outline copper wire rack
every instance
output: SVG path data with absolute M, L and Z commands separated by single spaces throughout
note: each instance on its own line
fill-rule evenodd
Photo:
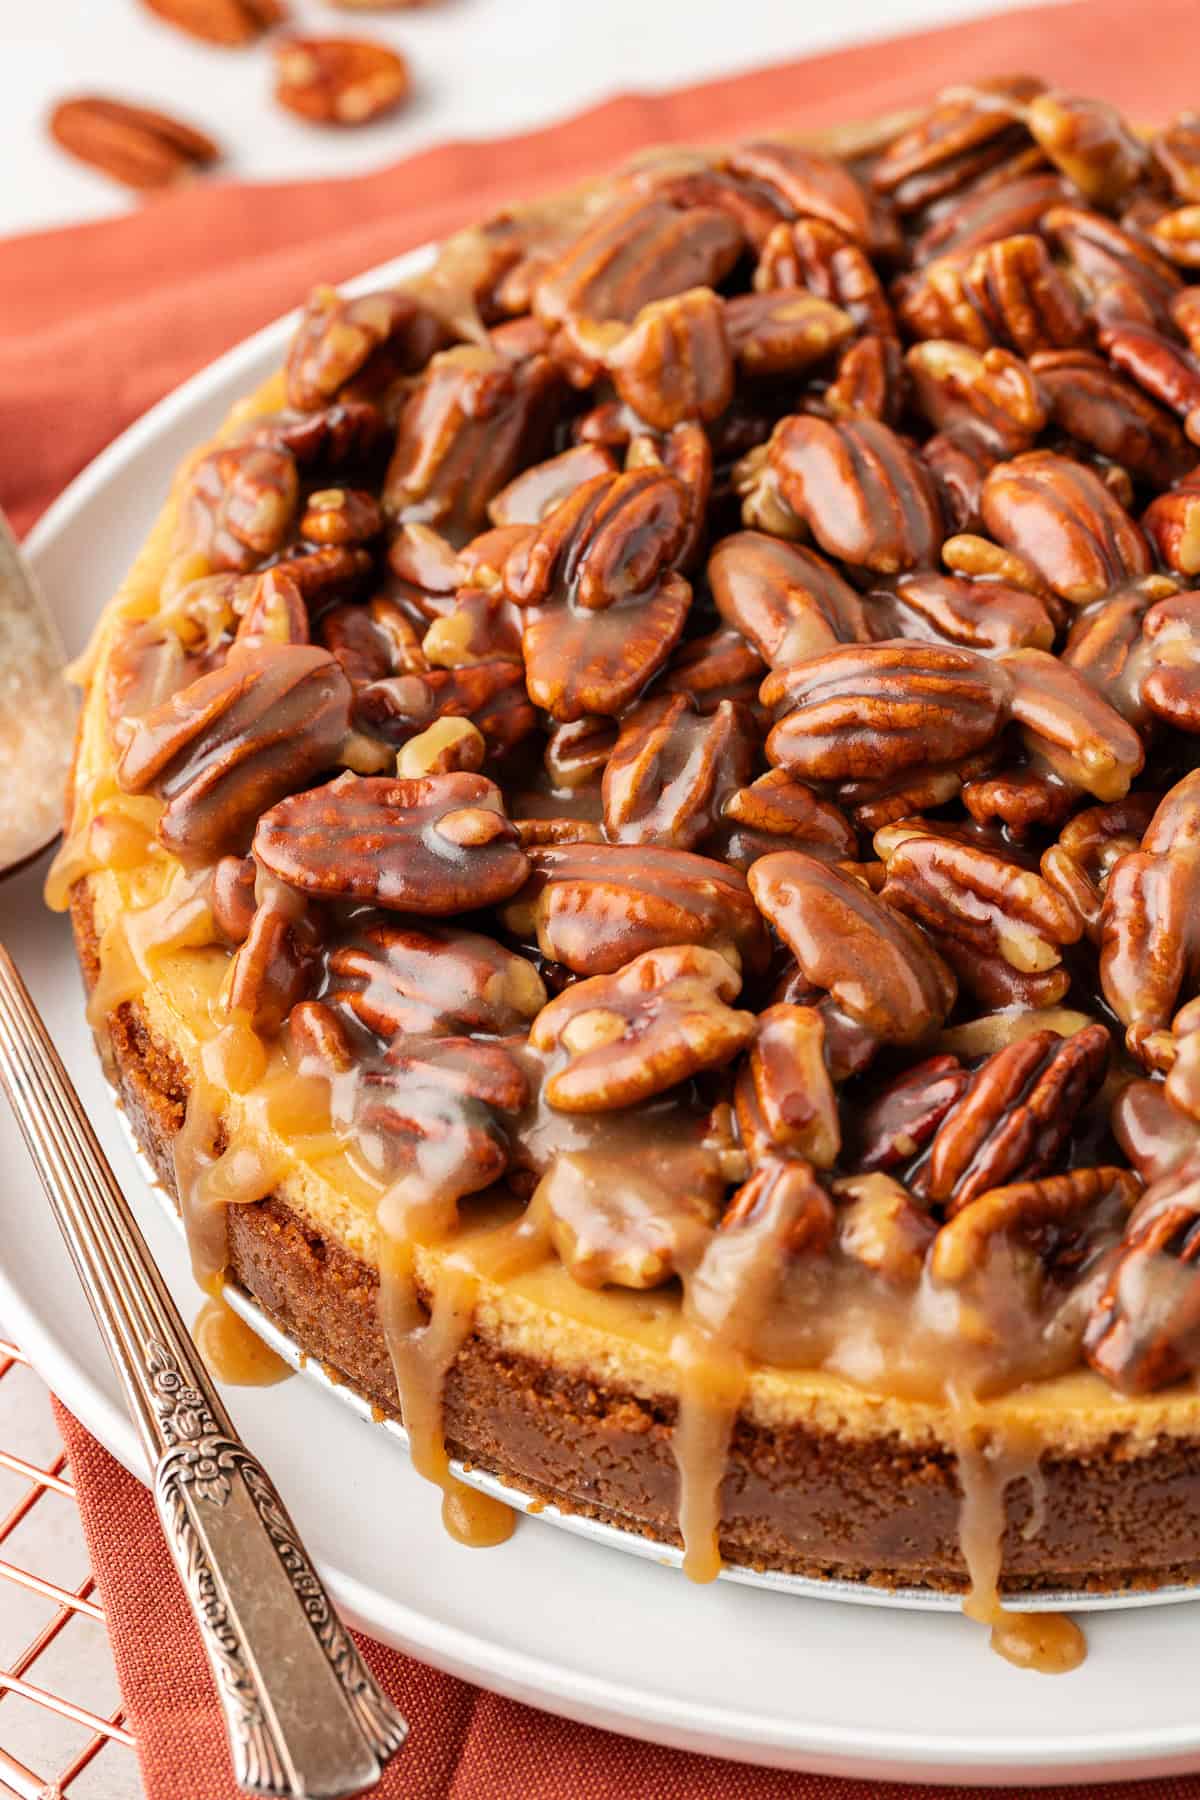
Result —
M 75 1492 L 46 1391 L 17 1346 L 0 1335 L 0 1796 L 31 1800 L 135 1800 L 142 1792 L 130 1732 L 124 1722 L 107 1638 L 75 1503 Z

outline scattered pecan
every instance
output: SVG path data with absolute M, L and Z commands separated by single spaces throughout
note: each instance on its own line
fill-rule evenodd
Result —
M 763 924 L 742 874 L 694 853 L 653 847 L 580 843 L 535 848 L 529 852 L 530 880 L 504 912 L 505 921 L 516 935 L 536 942 L 544 955 L 583 975 L 610 974 L 644 951 L 683 944 L 699 944 L 736 953 L 747 970 L 762 970 L 767 948 Z
M 1182 112 L 1153 137 L 1151 147 L 1153 156 L 1168 178 L 1175 193 L 1181 200 L 1190 201 L 1200 200 L 1200 119 L 1195 112 Z
M 332 477 L 348 470 L 373 469 L 388 437 L 388 425 L 378 405 L 358 400 L 325 405 L 314 411 L 287 410 L 255 420 L 248 433 L 249 442 L 289 452 L 305 475 Z M 299 336 L 294 341 L 290 362 L 300 362 L 296 352 Z M 344 310 L 357 303 L 338 302 Z M 304 379 L 297 367 L 296 381 Z
M 1142 620 L 1142 641 L 1153 662 L 1142 682 L 1142 695 L 1151 712 L 1167 724 L 1193 735 L 1200 731 L 1200 598 L 1193 591 L 1165 596 L 1147 609 Z
M 1106 1029 L 1094 1023 L 1063 1039 L 1052 1030 L 1039 1030 L 988 1057 L 939 1126 L 915 1182 L 917 1190 L 955 1216 L 990 1190 L 1015 1181 L 1028 1182 L 1050 1171 L 1069 1140 L 1077 1115 L 1100 1087 L 1108 1067 L 1110 1043 Z
M 1179 1170 L 1200 1151 L 1200 1123 L 1171 1103 L 1163 1083 L 1156 1080 L 1134 1080 L 1124 1086 L 1114 1105 L 1111 1122 L 1114 1137 L 1141 1179 L 1147 1186 L 1158 1183 Z
M 606 831 L 613 842 L 661 844 L 691 850 L 713 830 L 726 799 L 749 778 L 758 737 L 746 712 L 731 701 L 722 701 L 712 712 L 701 714 L 684 694 L 657 696 L 642 702 L 626 715 L 603 777 L 603 800 Z
M 898 436 L 878 420 L 860 417 L 835 423 L 808 416 L 792 416 L 782 421 L 769 440 L 768 464 L 787 506 L 810 527 L 820 547 L 832 556 L 886 575 L 932 562 L 943 535 L 937 494 L 930 474 Z
M 750 1054 L 737 1082 L 735 1104 L 742 1141 L 755 1166 L 773 1154 L 797 1154 L 819 1168 L 831 1168 L 841 1149 L 841 1131 L 836 1097 L 825 1059 L 825 1022 L 820 1012 L 812 1007 L 777 1004 L 760 1013 Z
M 734 701 L 756 714 L 758 692 L 765 669 L 762 660 L 739 631 L 723 629 L 678 645 L 658 686 L 660 691 L 687 694 L 701 713 L 712 713 L 725 700 Z
M 235 643 L 245 646 L 260 643 L 289 644 L 305 644 L 309 642 L 308 614 L 302 593 L 294 581 L 275 568 L 252 582 L 253 591 L 241 602 L 241 614 L 235 633 Z
M 709 288 L 699 287 L 652 302 L 639 311 L 628 331 L 615 324 L 590 327 L 597 338 L 597 361 L 610 376 L 621 400 L 654 430 L 666 432 L 687 420 L 712 421 L 729 406 L 734 389 L 734 351 L 723 301 Z M 609 341 L 608 333 L 616 333 L 616 342 Z
M 964 984 L 990 1007 L 1054 1005 L 1065 996 L 1071 977 L 1062 964 L 1062 949 L 1080 938 L 1081 922 L 1076 912 L 1045 880 L 1003 856 L 978 846 L 900 826 L 879 835 L 888 842 L 880 848 L 888 873 L 880 899 L 917 920 Z
M 350 681 L 356 685 L 376 681 L 394 674 L 425 671 L 427 664 L 421 645 L 421 634 L 398 605 L 385 597 L 376 597 L 364 605 L 346 604 L 335 606 L 322 615 L 318 633 L 322 641 L 337 659 Z
M 262 33 L 287 18 L 287 11 L 283 0 L 143 0 L 143 4 L 160 18 L 198 39 L 224 47 L 237 47 L 250 43 Z
M 871 634 L 861 600 L 826 559 L 802 546 L 785 543 L 762 532 L 742 531 L 720 541 L 709 558 L 707 574 L 713 597 L 723 618 L 753 644 L 767 663 L 773 666 L 788 665 L 843 642 L 869 642 Z
M 407 62 L 399 52 L 386 45 L 367 40 L 293 37 L 280 42 L 275 49 L 275 98 L 280 105 L 309 122 L 325 125 L 354 126 L 364 124 L 394 109 L 408 97 L 411 83 Z
M 1141 235 L 1136 236 L 1102 214 L 1071 205 L 1053 206 L 1040 222 L 1045 233 L 1061 249 L 1084 292 L 1090 289 L 1097 312 L 1111 324 L 1125 319 L 1152 325 L 1168 322 L 1171 303 L 1181 284 L 1179 275 L 1168 260 L 1159 255 Z
M 141 715 L 133 726 L 118 764 L 118 780 L 127 793 L 156 792 L 166 803 L 157 828 L 160 841 L 184 861 L 193 864 L 245 849 L 260 815 L 282 797 L 334 765 L 349 728 L 350 687 L 338 664 L 326 651 L 311 646 L 263 645 L 233 651 L 223 667 L 213 670 Z
M 96 95 L 79 95 L 57 103 L 49 116 L 48 129 L 54 140 L 74 158 L 134 189 L 155 189 L 170 186 L 219 161 L 221 150 L 211 138 L 170 115 Z
M 848 344 L 839 358 L 836 375 L 824 391 L 823 402 L 830 415 L 836 418 L 850 418 L 860 415 L 889 424 L 895 424 L 903 411 L 907 392 L 906 369 L 898 341 L 890 336 L 868 335 Z
M 220 858 L 214 865 L 210 887 L 210 905 L 214 924 L 220 936 L 233 946 L 243 943 L 248 935 L 256 909 L 255 888 L 256 869 L 252 858 L 230 855 Z
M 791 949 L 807 984 L 828 994 L 881 1041 L 902 1044 L 918 1042 L 947 1015 L 957 993 L 954 975 L 915 926 L 874 896 L 865 886 L 836 868 L 800 852 L 786 851 L 763 857 L 749 872 L 750 889 L 760 910 Z
M 1200 267 L 1200 204 L 1190 203 L 1159 215 L 1149 227 L 1148 234 L 1158 249 L 1177 265 L 1188 269 Z
M 254 836 L 254 854 L 261 865 L 286 884 L 319 898 L 369 901 L 388 908 L 435 915 L 466 911 L 504 901 L 522 885 L 529 867 L 496 785 L 476 774 L 449 774 L 418 780 L 358 777 L 348 772 L 327 786 L 283 800 L 262 815 Z
M 1100 332 L 1100 342 L 1113 364 L 1128 373 L 1140 387 L 1184 419 L 1185 434 L 1194 445 L 1200 438 L 1200 362 L 1193 348 L 1185 349 L 1167 332 L 1144 324 L 1122 320 Z
M 367 916 L 347 940 L 334 946 L 328 954 L 327 1002 L 351 1014 L 376 1035 L 387 1040 L 420 1034 L 432 1036 L 483 1034 L 498 1037 L 524 1032 L 546 1003 L 545 987 L 530 962 L 485 936 L 453 926 L 420 925 Z
M 647 951 L 613 974 L 595 976 L 569 987 L 541 1011 L 529 1031 L 533 1048 L 552 1055 L 552 1065 L 543 1090 L 550 1105 L 567 1112 L 603 1112 L 634 1105 L 703 1071 L 729 1063 L 753 1038 L 758 1024 L 753 1014 L 732 1010 L 728 1004 L 740 990 L 740 977 L 725 956 L 692 944 Z
M 182 504 L 182 525 L 190 546 L 200 551 L 215 569 L 246 571 L 282 549 L 292 533 L 299 501 L 299 478 L 295 461 L 286 451 L 248 445 L 218 450 L 203 458 L 192 472 Z
M 803 780 L 826 781 L 865 779 L 951 762 L 987 744 L 1006 722 L 1011 683 L 1004 668 L 980 654 L 947 646 L 897 641 L 879 644 L 841 646 L 774 672 L 763 681 L 762 702 L 782 714 L 767 740 L 769 760 Z
M 1150 549 L 1142 533 L 1095 473 L 1080 464 L 1051 452 L 1038 450 L 997 466 L 985 480 L 981 511 L 987 531 L 1003 546 L 1025 559 L 1054 592 L 1074 606 L 1097 599 L 1122 582 L 1151 572 Z

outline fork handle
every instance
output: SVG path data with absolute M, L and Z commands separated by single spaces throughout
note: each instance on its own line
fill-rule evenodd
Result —
M 0 945 L 0 1077 L 116 1369 L 153 1470 L 154 1500 L 205 1646 L 223 1708 L 237 1782 L 250 1794 L 324 1800 L 358 1793 L 378 1781 L 384 1763 L 403 1744 L 408 1727 L 363 1665 L 269 1476 L 238 1436 L 179 1315 L 30 996 L 8 953 Z

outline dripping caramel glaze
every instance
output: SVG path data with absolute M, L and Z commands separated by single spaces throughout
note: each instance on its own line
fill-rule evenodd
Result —
M 192 1327 L 195 1342 L 209 1370 L 217 1380 L 231 1385 L 270 1386 L 290 1377 L 294 1372 L 288 1363 L 260 1338 L 221 1297 L 209 1297 L 203 1304 Z

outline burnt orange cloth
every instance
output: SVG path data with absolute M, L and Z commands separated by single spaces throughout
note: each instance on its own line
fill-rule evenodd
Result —
M 163 199 L 119 219 L 0 243 L 0 502 L 22 529 L 122 427 L 216 354 L 293 305 L 316 280 L 340 280 L 520 197 L 560 186 L 649 142 L 745 135 L 784 125 L 819 126 L 915 102 L 944 83 L 1028 68 L 1069 89 L 1105 93 L 1135 119 L 1153 122 L 1198 102 L 1193 0 L 1081 0 L 1081 4 L 1036 7 L 883 45 L 877 44 L 661 96 L 621 96 L 559 127 L 498 143 L 448 145 L 367 178 L 267 187 L 208 184 Z M 754 1769 L 649 1746 L 561 1721 L 480 1691 L 368 1642 L 366 1658 L 413 1722 L 412 1738 L 377 1792 L 419 1800 L 897 1800 L 911 1789 Z M 147 1493 L 60 1407 L 83 1517 L 150 1800 L 235 1800 L 215 1698 Z M 1200 1778 L 1090 1789 L 1095 1795 L 1200 1800 Z M 1076 1789 L 1039 1789 L 1044 1800 L 1078 1794 Z

